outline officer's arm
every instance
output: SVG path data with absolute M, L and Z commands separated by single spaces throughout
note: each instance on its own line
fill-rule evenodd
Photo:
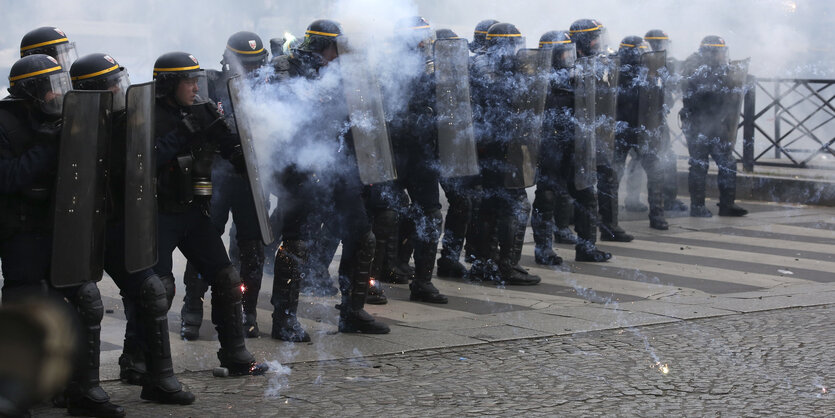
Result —
M 188 135 L 184 134 L 178 127 L 175 127 L 171 130 L 160 134 L 158 133 L 155 139 L 155 149 L 157 154 L 156 159 L 158 169 L 176 158 L 182 148 L 188 143 L 189 139 Z
M 0 157 L 0 193 L 8 194 L 17 192 L 22 189 L 31 184 L 37 176 L 45 172 L 57 164 L 57 147 L 53 145 L 40 144 L 31 148 L 18 157 L 10 158 Z M 8 150 L 8 141 L 0 130 L 0 148 Z

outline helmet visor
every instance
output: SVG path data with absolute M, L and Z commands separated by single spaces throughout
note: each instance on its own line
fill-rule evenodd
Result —
M 568 68 L 572 68 L 576 60 L 576 45 L 572 43 L 573 44 L 564 45 L 554 49 L 552 57 L 553 61 L 553 65 L 555 69 Z
M 208 85 L 205 70 L 198 70 L 183 75 L 178 81 L 174 91 L 174 97 L 177 103 L 182 106 L 188 106 L 205 103 L 209 101 L 208 96 Z
M 64 94 L 72 89 L 69 74 L 63 71 L 57 73 L 51 74 L 46 77 L 42 77 L 31 81 L 33 87 L 29 91 L 36 100 L 41 111 L 45 114 L 52 116 L 61 116 L 63 107 L 63 98 Z
M 123 69 L 118 72 L 118 74 L 108 78 L 106 89 L 113 93 L 113 111 L 119 111 L 124 110 L 126 106 L 126 92 L 130 84 L 128 73 Z
M 69 71 L 70 67 L 74 61 L 78 58 L 74 42 L 60 44 L 55 47 L 55 58 L 65 71 Z

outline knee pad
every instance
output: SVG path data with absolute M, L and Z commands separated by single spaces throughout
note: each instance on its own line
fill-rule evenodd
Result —
M 73 298 L 73 302 L 85 326 L 94 326 L 100 324 L 104 314 L 104 310 L 103 305 L 98 287 L 94 282 L 88 282 L 81 285 L 76 292 Z
M 370 263 L 373 259 L 375 250 L 376 242 L 376 237 L 372 231 L 368 231 L 360 237 L 358 241 L 357 258 L 360 263 Z
M 542 190 L 538 189 L 536 195 L 535 199 L 533 203 L 533 208 L 540 212 L 544 212 L 553 211 L 556 206 L 557 202 L 557 194 L 552 190 Z
M 145 279 L 140 287 L 139 302 L 143 309 L 153 317 L 165 315 L 170 306 L 168 299 L 168 292 L 162 280 L 156 275 L 151 275 Z
M 375 213 L 373 225 L 378 234 L 381 233 L 387 235 L 393 230 L 398 227 L 399 217 L 398 213 L 396 211 L 389 209 L 383 209 L 385 210 L 380 210 Z

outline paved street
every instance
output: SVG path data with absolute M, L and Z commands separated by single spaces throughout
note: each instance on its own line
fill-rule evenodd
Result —
M 247 341 L 255 356 L 273 362 L 279 372 L 265 377 L 225 379 L 211 377 L 217 344 L 207 311 L 199 342 L 184 342 L 172 334 L 172 348 L 179 377 L 199 396 L 191 407 L 162 407 L 138 401 L 139 388 L 112 381 L 105 384 L 116 402 L 126 405 L 133 416 L 278 415 L 500 415 L 770 415 L 833 416 L 835 401 L 828 388 L 835 385 L 835 362 L 829 353 L 835 334 L 831 321 L 835 299 L 835 208 L 742 202 L 753 213 L 747 217 L 699 219 L 672 213 L 670 231 L 649 230 L 646 214 L 622 213 L 622 226 L 638 237 L 631 243 L 601 243 L 616 256 L 608 264 L 573 263 L 573 246 L 559 246 L 558 252 L 569 261 L 555 269 L 534 265 L 532 239 L 528 236 L 522 263 L 544 279 L 540 286 L 500 288 L 454 280 L 436 280 L 436 285 L 451 298 L 448 306 L 409 303 L 406 285 L 385 285 L 390 304 L 367 309 L 392 327 L 389 336 L 336 335 L 337 298 L 302 297 L 302 322 L 312 335 L 313 343 L 295 345 L 269 339 L 271 277 L 266 276 L 258 306 L 262 338 Z M 108 313 L 103 324 L 103 378 L 116 379 L 124 322 L 117 290 L 107 277 L 101 285 Z M 182 285 L 178 282 L 178 296 L 169 316 L 173 333 L 178 332 Z M 36 413 L 49 416 L 59 412 L 43 408 Z

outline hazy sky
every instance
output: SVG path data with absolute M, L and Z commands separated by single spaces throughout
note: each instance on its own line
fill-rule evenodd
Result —
M 155 57 L 172 50 L 183 50 L 193 53 L 206 68 L 217 68 L 226 40 L 230 34 L 240 30 L 255 30 L 266 42 L 273 37 L 280 37 L 287 30 L 299 36 L 310 21 L 317 18 L 331 18 L 342 21 L 346 29 L 385 35 L 391 32 L 393 23 L 399 17 L 416 13 L 425 16 L 437 28 L 448 27 L 469 39 L 478 20 L 491 18 L 516 24 L 525 36 L 529 47 L 534 47 L 540 35 L 548 30 L 565 29 L 576 19 L 588 17 L 600 19 L 609 30 L 610 41 L 614 46 L 626 35 L 642 35 L 651 28 L 665 29 L 673 40 L 672 55 L 682 59 L 696 49 L 701 38 L 709 33 L 724 36 L 730 47 L 731 56 L 737 58 L 752 57 L 752 73 L 765 76 L 784 76 L 835 77 L 835 37 L 831 29 L 835 23 L 835 2 L 823 0 L 635 0 L 629 2 L 612 0 L 580 2 L 557 1 L 431 0 L 404 1 L 392 0 L 355 0 L 290 2 L 277 0 L 199 1 L 123 0 L 112 2 L 85 0 L 32 0 L 28 1 L 0 0 L 0 14 L 4 23 L 0 26 L 0 85 L 5 88 L 9 66 L 18 58 L 20 37 L 27 31 L 42 25 L 59 26 L 76 43 L 79 55 L 95 52 L 107 52 L 128 68 L 134 82 L 149 80 Z

